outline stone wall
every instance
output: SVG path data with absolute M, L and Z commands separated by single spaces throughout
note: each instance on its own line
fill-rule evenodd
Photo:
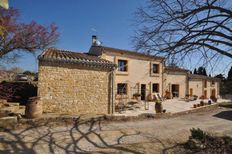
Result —
M 97 114 L 106 114 L 111 113 L 110 88 L 110 72 L 108 71 L 100 70 L 92 68 L 91 69 L 86 67 L 72 64 L 64 64 L 44 62 L 40 62 L 39 67 L 38 95 L 40 96 L 43 103 L 43 108 L 44 112 L 52 112 L 72 114 L 86 114 L 90 113 Z

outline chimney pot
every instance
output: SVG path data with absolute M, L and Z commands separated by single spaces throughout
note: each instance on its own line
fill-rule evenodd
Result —
M 96 35 L 92 35 L 92 45 L 95 46 L 97 45 L 97 36 Z

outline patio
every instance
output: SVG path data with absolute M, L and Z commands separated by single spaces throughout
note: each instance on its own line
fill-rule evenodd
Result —
M 190 110 L 194 110 L 196 108 L 193 108 L 193 104 L 200 104 L 200 99 L 194 101 L 190 101 L 188 102 L 178 99 L 169 99 L 162 102 L 163 108 L 165 111 L 166 109 L 166 113 L 176 113 Z M 147 110 L 145 110 L 145 103 L 146 102 L 142 101 L 138 103 L 134 109 L 127 109 L 121 112 L 122 113 L 117 112 L 113 115 L 118 116 L 138 116 L 139 114 L 146 113 L 155 113 L 155 108 L 154 110 L 155 104 L 155 102 L 148 102 L 149 105 L 147 105 Z M 227 102 L 231 101 L 229 100 L 223 99 L 219 99 L 218 98 L 217 103 Z M 209 100 L 204 100 L 205 103 L 209 102 L 207 101 Z M 216 103 L 212 102 L 212 105 Z M 199 106 L 198 108 L 200 108 Z

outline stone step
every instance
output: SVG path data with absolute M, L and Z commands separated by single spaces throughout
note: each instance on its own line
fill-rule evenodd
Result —
M 7 104 L 10 106 L 20 106 L 20 103 L 16 102 L 8 102 Z
M 6 116 L 10 114 L 11 113 L 17 112 L 19 110 L 19 106 L 11 106 L 7 107 L 2 107 L 0 110 L 0 117 Z
M 21 106 L 20 104 L 19 109 L 24 109 L 25 111 L 26 107 L 27 106 L 22 105 Z
M 3 127 L 16 124 L 17 122 L 17 116 L 6 116 L 8 117 L 4 117 L 0 118 L 0 127 Z

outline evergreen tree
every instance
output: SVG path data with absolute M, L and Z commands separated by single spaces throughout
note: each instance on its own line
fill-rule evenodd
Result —
M 201 75 L 207 76 L 207 73 L 205 68 L 203 66 L 203 74 Z
M 232 65 L 230 69 L 231 70 L 229 70 L 227 79 L 228 81 L 232 81 Z
M 197 71 L 195 67 L 193 74 L 197 74 Z
M 197 74 L 202 75 L 204 75 L 204 67 L 199 67 L 197 71 Z

